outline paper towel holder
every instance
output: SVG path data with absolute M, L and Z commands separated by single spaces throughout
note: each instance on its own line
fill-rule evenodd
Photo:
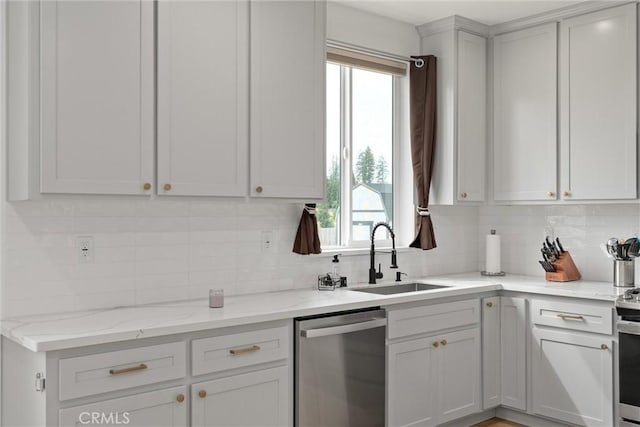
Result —
M 503 271 L 495 272 L 481 271 L 481 275 L 483 276 L 494 277 L 505 276 L 506 273 Z M 491 229 L 490 232 L 491 235 L 495 235 L 496 234 L 496 230 L 495 229 Z

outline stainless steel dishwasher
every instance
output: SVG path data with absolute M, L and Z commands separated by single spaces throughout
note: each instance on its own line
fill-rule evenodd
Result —
M 359 426 L 368 427 L 385 426 L 385 351 L 386 315 L 384 310 L 376 308 L 362 311 L 337 313 L 321 316 L 295 319 L 295 425 L 299 427 Z

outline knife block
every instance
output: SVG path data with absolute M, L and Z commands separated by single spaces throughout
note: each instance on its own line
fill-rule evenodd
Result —
M 563 282 L 573 281 L 581 279 L 581 275 L 574 262 L 569 252 L 563 252 L 556 261 L 552 263 L 557 271 L 553 272 L 546 272 L 545 277 L 546 281 Z

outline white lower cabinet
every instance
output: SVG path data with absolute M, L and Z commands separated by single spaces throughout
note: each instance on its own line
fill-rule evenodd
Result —
M 289 414 L 289 376 L 287 367 L 279 367 L 193 384 L 191 389 L 192 407 L 192 426 L 284 426 L 288 424 Z
M 438 393 L 435 370 L 436 365 L 434 361 L 437 348 L 432 345 L 433 340 L 425 338 L 389 345 L 387 349 L 387 360 L 388 370 L 387 391 L 388 399 L 387 426 L 431 426 L 436 425 L 436 397 Z
M 61 427 L 91 425 L 127 425 L 137 427 L 220 426 L 291 426 L 293 419 L 293 388 L 291 363 L 293 327 L 291 319 L 174 335 L 123 342 L 45 352 L 34 352 L 6 338 L 2 338 L 2 390 L 12 390 L 11 397 L 7 392 L 2 394 L 1 426 L 24 426 Z
M 59 413 L 59 426 L 81 426 L 90 424 L 109 425 L 120 425 L 158 427 L 178 427 L 187 425 L 187 417 L 186 386 L 182 386 L 173 388 L 134 395 L 71 408 L 61 409 Z
M 438 386 L 436 393 L 438 397 L 438 422 L 442 423 L 466 416 L 476 412 L 480 409 L 480 334 L 479 327 L 462 331 L 447 333 L 442 335 L 440 350 L 437 358 Z
M 526 409 L 526 339 L 527 334 L 526 313 L 526 300 L 522 298 L 509 297 L 501 296 L 500 301 L 500 373 L 501 405 L 525 411 Z
M 452 331 L 449 325 L 442 324 L 443 331 L 437 334 L 431 333 L 427 336 L 416 336 L 406 340 L 399 337 L 387 345 L 387 426 L 434 426 L 480 411 L 480 330 L 478 326 Z M 476 326 L 479 321 L 478 300 L 470 300 L 462 302 L 439 304 L 426 308 L 454 307 L 460 304 L 467 304 L 474 309 Z M 399 314 L 406 310 L 397 310 Z M 425 323 L 425 329 L 431 327 Z
M 483 409 L 488 409 L 501 405 L 501 347 L 500 326 L 501 320 L 500 299 L 499 295 L 491 297 L 483 298 L 482 303 L 482 381 Z
M 533 328 L 532 376 L 533 390 L 533 413 L 582 426 L 613 426 L 613 339 L 608 336 L 593 336 L 579 333 Z
M 501 405 L 526 411 L 526 299 L 520 298 L 498 296 L 483 298 L 482 315 L 482 350 L 483 408 L 488 409 Z

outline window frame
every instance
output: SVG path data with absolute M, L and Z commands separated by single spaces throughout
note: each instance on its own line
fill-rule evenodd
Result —
M 330 61 L 326 61 L 325 65 L 330 64 L 338 65 L 340 69 L 340 210 L 340 221 L 335 226 L 339 228 L 338 235 L 338 245 L 322 246 L 322 251 L 333 252 L 341 250 L 360 249 L 368 248 L 371 240 L 353 240 L 351 235 L 352 213 L 351 207 L 353 184 L 351 179 L 353 167 L 352 122 L 352 90 L 353 66 Z M 400 221 L 401 205 L 397 188 L 400 184 L 399 180 L 400 176 L 399 168 L 401 152 L 400 145 L 402 138 L 399 126 L 405 121 L 401 114 L 404 109 L 399 104 L 405 102 L 405 94 L 402 88 L 408 77 L 391 74 L 392 80 L 391 130 L 392 148 L 391 171 L 393 194 L 393 228 L 396 235 L 396 245 L 400 247 L 398 240 L 399 231 L 404 231 L 405 224 Z M 381 248 L 390 248 L 393 240 L 376 238 L 376 245 Z M 377 72 L 372 70 L 366 70 L 372 72 Z M 377 232 L 377 236 L 382 234 Z

